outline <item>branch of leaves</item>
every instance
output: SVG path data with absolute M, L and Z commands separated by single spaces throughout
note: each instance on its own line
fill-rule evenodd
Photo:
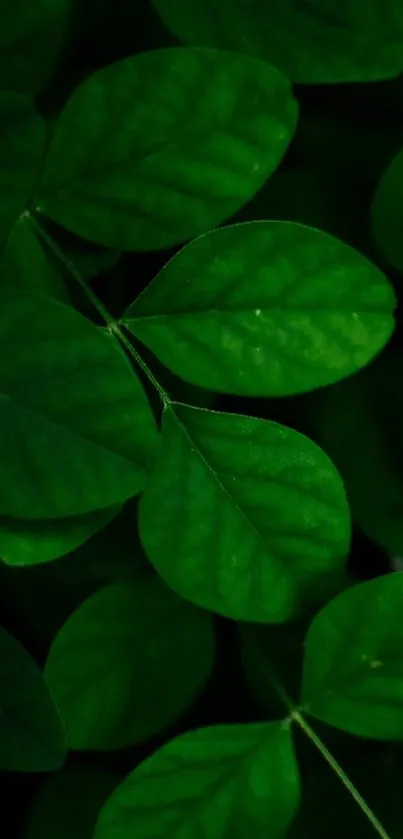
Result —
M 220 839 L 242 839 L 246 835 L 284 837 L 292 822 L 301 800 L 299 771 L 292 738 L 292 724 L 299 725 L 328 762 L 382 839 L 391 838 L 307 721 L 307 717 L 315 718 L 357 736 L 379 740 L 403 740 L 403 632 L 400 618 L 403 604 L 403 573 L 396 573 L 354 586 L 334 599 L 317 614 L 306 636 L 301 696 L 297 709 L 287 699 L 289 716 L 284 720 L 255 724 L 215 726 L 187 733 L 171 740 L 135 769 L 112 794 L 101 811 L 93 839 L 125 839 L 137 835 L 149 839 L 173 839 L 182 835 L 190 839 L 205 835 Z
M 143 341 L 175 372 L 186 379 L 232 392 L 278 395 L 306 390 L 345 376 L 369 361 L 388 339 L 393 327 L 394 292 L 382 273 L 358 253 L 324 233 L 292 223 L 258 222 L 220 229 L 197 239 L 173 258 L 113 329 L 100 329 L 66 305 L 27 293 L 4 292 L 1 317 L 2 365 L 2 457 L 8 468 L 0 485 L 3 525 L 0 538 L 2 556 L 10 563 L 27 561 L 27 553 L 9 532 L 25 521 L 34 529 L 40 522 L 57 529 L 58 523 L 96 514 L 102 516 L 141 491 L 139 532 L 150 561 L 172 589 L 198 605 L 239 620 L 285 621 L 321 603 L 340 587 L 350 536 L 349 512 L 341 479 L 329 459 L 314 443 L 293 430 L 268 421 L 197 409 L 173 403 L 165 393 L 161 438 L 140 382 L 116 339 L 118 335 L 154 382 L 154 378 L 121 330 L 127 328 Z M 62 537 L 56 555 L 64 553 Z M 41 561 L 39 550 L 29 560 Z

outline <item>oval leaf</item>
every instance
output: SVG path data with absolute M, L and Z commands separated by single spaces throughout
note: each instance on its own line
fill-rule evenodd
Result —
M 321 602 L 342 572 L 349 546 L 350 528 L 348 507 L 341 479 L 329 459 L 314 443 L 297 432 L 273 422 L 243 416 L 220 413 L 175 404 L 164 411 L 162 433 L 162 450 L 139 505 L 139 531 L 146 553 L 158 572 L 173 590 L 198 605 L 239 621 L 278 622 L 289 620 L 310 604 Z
M 141 53 L 99 70 L 76 89 L 59 118 L 50 144 L 37 194 L 37 209 L 69 230 L 98 244 L 123 250 L 146 250 L 171 247 L 220 224 L 253 196 L 279 163 L 293 135 L 297 118 L 297 105 L 292 96 L 290 83 L 278 70 L 256 59 L 222 51 L 181 48 L 171 48 Z
M 283 70 L 293 81 L 306 84 L 329 82 L 374 81 L 398 75 L 402 68 L 403 23 L 399 0 L 368 0 L 364 3 L 360 0 L 344 2 L 337 0 L 223 0 L 218 4 L 204 0 L 153 0 L 153 5 L 174 34 L 185 43 L 228 49 L 261 57 Z
M 132 772 L 112 794 L 101 811 L 95 830 L 94 839 L 132 839 L 136 836 L 146 839 L 172 839 L 183 835 L 188 839 L 198 839 L 202 836 L 217 839 L 227 836 L 233 839 L 244 839 L 249 835 L 257 837 L 270 835 L 270 839 L 283 839 L 298 807 L 300 796 L 300 780 L 289 726 L 285 721 L 276 723 L 217 726 L 195 731 L 176 738 L 161 748 Z
M 122 322 L 172 371 L 192 384 L 226 393 L 251 396 L 282 396 L 308 391 L 342 379 L 367 364 L 386 344 L 394 329 L 393 313 L 396 303 L 393 289 L 379 269 L 359 253 L 326 233 L 296 223 L 263 221 L 230 226 L 204 235 L 180 251 L 165 267 L 126 312 Z
M 69 307 L 47 298 L 20 291 L 14 292 L 3 290 L 0 317 L 0 449 L 2 467 L 0 478 L 0 515 L 26 520 L 59 518 L 92 512 L 123 502 L 143 488 L 158 439 L 155 422 L 142 387 L 124 353 L 112 335 L 100 329 Z
M 356 735 L 374 739 L 403 740 L 403 627 L 402 623 L 403 597 L 403 572 L 396 572 L 350 588 L 331 601 L 315 618 L 307 635 L 302 692 L 302 709 L 326 723 Z
M 64 731 L 59 713 L 47 688 L 40 670 L 36 663 L 22 645 L 6 631 L 0 627 L 0 768 L 11 771 L 34 772 L 56 770 L 63 764 L 66 749 Z
M 66 728 L 68 746 L 73 749 L 117 749 L 148 739 L 179 718 L 196 696 L 208 677 L 213 662 L 214 638 L 211 616 L 192 607 L 167 589 L 156 576 L 144 575 L 133 582 L 127 581 L 104 588 L 83 603 L 71 616 L 60 630 L 51 647 L 45 668 L 45 675 L 61 710 Z

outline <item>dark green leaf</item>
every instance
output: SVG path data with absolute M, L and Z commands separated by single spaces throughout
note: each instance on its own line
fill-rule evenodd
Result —
M 208 613 L 195 609 L 164 586 L 157 576 L 144 574 L 135 581 L 127 581 L 104 588 L 82 604 L 65 623 L 52 644 L 45 668 L 45 676 L 59 705 L 66 727 L 68 746 L 73 749 L 115 749 L 148 739 L 175 721 L 186 709 L 196 696 L 208 677 L 213 662 L 214 642 L 212 619 Z
M 35 798 L 28 817 L 24 839 L 83 839 L 91 839 L 95 823 L 100 810 L 105 801 L 119 781 L 119 776 L 98 768 L 83 766 L 66 766 L 59 772 L 49 776 L 41 786 Z
M 45 149 L 46 135 L 45 123 L 35 110 L 34 104 L 30 98 L 21 94 L 2 91 L 0 97 L 0 251 L 4 248 L 5 240 L 17 219 L 25 210 L 33 191 L 39 165 Z M 0 25 L 0 55 L 3 30 L 3 18 Z
M 164 410 L 161 452 L 154 471 L 139 504 L 140 537 L 151 562 L 170 587 L 196 604 L 233 619 L 257 622 L 280 622 L 289 620 L 310 604 L 321 602 L 335 584 L 343 570 L 349 547 L 350 525 L 348 508 L 341 479 L 326 455 L 311 441 L 297 432 L 276 423 L 244 416 L 220 413 L 174 404 Z
M 331 601 L 315 618 L 307 635 L 302 692 L 302 710 L 327 723 L 350 733 L 373 739 L 403 740 L 403 625 L 401 620 L 403 608 L 403 572 L 396 572 L 350 588 Z
M 298 807 L 300 782 L 289 725 L 285 721 L 274 723 L 211 727 L 189 733 L 174 739 L 141 764 L 111 795 L 100 814 L 95 830 L 94 839 L 168 839 L 181 836 L 191 839 L 207 836 L 211 839 L 245 839 L 248 835 L 260 839 L 283 839 Z
M 383 348 L 393 332 L 396 300 L 393 289 L 379 269 L 355 250 L 323 232 L 294 223 L 271 221 L 259 221 L 223 228 L 200 237 L 175 255 L 126 312 L 122 322 L 172 371 L 193 384 L 221 392 L 252 396 L 280 396 L 304 392 L 337 381 L 364 366 Z
M 383 353 L 374 363 L 354 377 L 315 394 L 316 398 L 311 407 L 312 421 L 320 444 L 335 463 L 345 483 L 353 519 L 367 536 L 390 553 L 403 554 L 403 484 L 402 480 L 403 446 L 401 419 L 403 404 L 401 385 L 403 374 L 403 360 L 391 350 Z
M 108 523 L 119 512 L 119 507 L 115 506 L 103 510 L 99 510 L 79 516 L 71 516 L 61 519 L 26 520 L 0 516 L 0 557 L 2 561 L 11 566 L 25 566 L 45 563 L 63 556 L 72 551 Z
M 278 70 L 259 60 L 233 53 L 204 49 L 170 48 L 142 53 L 100 69 L 74 91 L 55 128 L 37 192 L 37 209 L 78 235 L 104 246 L 124 250 L 146 250 L 170 247 L 220 224 L 253 196 L 279 163 L 293 135 L 297 118 L 297 105 L 292 96 L 290 83 Z
M 362 0 L 340 3 L 340 0 L 222 0 L 218 5 L 212 0 L 153 0 L 153 4 L 167 25 L 183 43 L 227 49 L 260 57 L 280 68 L 294 81 L 305 84 L 379 80 L 397 76 L 402 69 L 403 17 L 399 0 L 392 0 L 385 11 L 386 0 Z
M 4 286 L 14 289 L 20 289 L 46 295 L 62 302 L 69 303 L 69 296 L 55 261 L 49 258 L 35 234 L 30 228 L 26 217 L 20 216 L 0 251 L 0 289 Z
M 143 488 L 158 440 L 156 426 L 142 387 L 124 353 L 112 335 L 100 329 L 70 308 L 50 299 L 21 292 L 10 292 L 3 290 L 0 317 L 0 446 L 2 467 L 0 479 L 0 515 L 29 520 L 55 519 L 92 512 L 121 503 Z
M 0 768 L 10 771 L 34 772 L 56 770 L 62 765 L 65 755 L 65 737 L 60 715 L 46 686 L 40 669 L 23 646 L 4 629 L 0 629 Z
M 73 4 L 70 0 L 14 0 L 11 3 L 2 3 L 0 33 L 0 88 L 21 91 L 35 95 L 39 93 L 48 81 L 57 63 L 66 37 L 67 27 Z
M 393 267 L 401 271 L 403 270 L 403 149 L 394 158 L 384 173 L 373 198 L 371 209 L 372 230 L 377 245 L 381 253 Z

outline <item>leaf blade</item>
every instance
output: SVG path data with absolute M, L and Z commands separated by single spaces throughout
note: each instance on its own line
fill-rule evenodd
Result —
M 238 415 L 220 414 L 173 403 L 164 413 L 160 454 L 139 504 L 139 533 L 146 554 L 160 575 L 172 589 L 195 604 L 236 620 L 275 622 L 289 620 L 314 601 L 321 600 L 342 574 L 350 537 L 349 512 L 342 483 L 333 465 L 315 444 L 295 431 L 271 422 Z
M 402 636 L 400 615 L 403 599 L 403 572 L 396 572 L 355 586 L 342 593 L 321 610 L 312 623 L 307 636 L 301 699 L 303 710 L 329 724 L 358 736 L 376 739 L 403 739 L 403 665 L 401 653 Z
M 225 393 L 250 396 L 282 396 L 305 392 L 338 381 L 366 365 L 388 341 L 394 329 L 395 293 L 385 276 L 361 254 L 326 233 L 293 222 L 259 221 L 225 227 L 202 236 L 181 250 L 164 268 L 124 314 L 122 323 L 173 372 L 192 384 Z
M 163 586 L 157 577 L 143 574 L 134 581 L 127 580 L 101 589 L 81 605 L 67 620 L 53 641 L 45 666 L 45 675 L 63 715 L 69 747 L 73 749 L 117 749 L 144 741 L 155 735 L 178 719 L 195 698 L 209 676 L 214 656 L 214 633 L 211 617 L 186 603 Z M 83 650 L 83 638 L 88 639 Z
M 58 120 L 46 158 L 37 192 L 37 209 L 69 230 L 100 245 L 125 250 L 146 250 L 170 247 L 218 225 L 250 199 L 280 162 L 296 126 L 297 106 L 286 78 L 273 67 L 251 58 L 220 51 L 176 47 L 147 52 L 125 59 L 96 72 L 75 91 Z
M 94 839 L 125 839 L 138 833 L 146 839 L 162 839 L 182 835 L 192 839 L 206 833 L 214 839 L 227 835 L 239 839 L 250 829 L 255 836 L 266 836 L 269 823 L 271 839 L 279 839 L 284 836 L 293 818 L 299 803 L 299 776 L 289 726 L 283 723 L 255 724 L 206 728 L 174 739 L 141 764 L 115 791 L 106 803 L 99 817 L 95 830 Z

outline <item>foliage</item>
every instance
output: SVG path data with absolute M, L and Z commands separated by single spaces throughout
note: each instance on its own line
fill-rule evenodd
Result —
M 400 314 L 403 261 L 403 11 L 399 0 L 223 0 L 218 5 L 208 0 L 89 0 L 85 10 L 74 0 L 19 0 L 0 12 L 0 768 L 11 839 L 79 836 L 83 839 L 298 839 L 328 836 L 400 838 L 403 828 L 399 794 L 403 776 L 403 571 L 396 571 L 403 548 L 402 348 Z

